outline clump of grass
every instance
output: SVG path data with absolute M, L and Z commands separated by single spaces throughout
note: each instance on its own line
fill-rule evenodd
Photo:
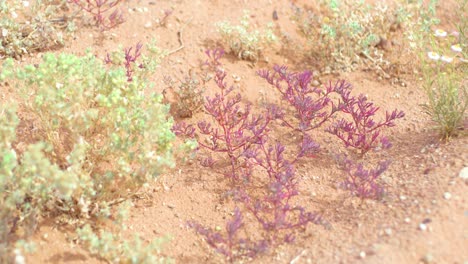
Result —
M 421 52 L 422 69 L 423 79 L 423 87 L 428 97 L 428 102 L 423 105 L 425 111 L 437 125 L 439 132 L 443 138 L 447 139 L 452 136 L 459 134 L 466 118 L 466 110 L 468 106 L 468 84 L 465 77 L 467 72 L 466 67 L 467 61 L 462 52 L 462 48 L 458 41 L 459 32 L 453 32 L 450 34 L 440 29 L 434 31 L 433 35 L 427 36 L 428 41 L 426 47 L 427 53 Z
M 241 20 L 239 25 L 233 25 L 229 22 L 226 21 L 217 23 L 217 28 L 221 35 L 222 41 L 230 48 L 230 52 L 232 53 L 242 60 L 257 61 L 261 58 L 262 52 L 268 46 L 277 41 L 277 37 L 273 32 L 271 24 L 262 30 L 254 29 L 251 25 L 249 19 L 249 13 L 245 12 Z

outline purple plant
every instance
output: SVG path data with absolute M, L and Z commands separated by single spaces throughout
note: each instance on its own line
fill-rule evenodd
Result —
M 108 30 L 113 28 L 123 23 L 124 21 L 122 12 L 116 7 L 123 1 L 120 0 L 68 0 L 68 3 L 72 3 L 76 5 L 83 10 L 91 14 L 95 21 L 97 26 L 102 30 Z M 104 15 L 112 10 L 114 11 L 109 15 Z
M 238 237 L 238 231 L 243 227 L 242 215 L 239 209 L 236 206 L 234 213 L 233 218 L 227 222 L 225 229 L 225 236 L 220 231 L 216 231 L 206 228 L 199 224 L 194 222 L 189 222 L 188 226 L 196 230 L 198 234 L 204 236 L 207 243 L 219 253 L 225 256 L 228 261 L 232 263 L 237 259 L 244 257 L 254 257 L 257 255 L 266 251 L 268 247 L 267 241 L 263 240 L 254 243 L 250 238 L 243 239 Z
M 293 164 L 284 157 L 285 147 L 278 142 L 273 146 L 267 146 L 266 141 L 262 141 L 262 144 L 257 145 L 245 153 L 246 156 L 251 163 L 263 169 L 268 176 L 266 184 L 265 193 L 259 197 L 255 197 L 243 190 L 239 191 L 239 198 L 262 226 L 268 236 L 268 241 L 272 244 L 290 243 L 294 241 L 294 230 L 305 228 L 308 223 L 322 224 L 323 222 L 319 214 L 308 212 L 301 206 L 291 206 L 290 202 L 293 197 L 298 195 L 297 186 L 297 179 Z
M 362 155 L 374 148 L 380 143 L 382 148 L 388 148 L 392 146 L 385 136 L 381 136 L 381 130 L 386 127 L 391 127 L 395 125 L 394 120 L 404 117 L 404 112 L 395 110 L 392 113 L 386 112 L 386 117 L 384 121 L 377 122 L 373 119 L 379 107 L 374 106 L 373 102 L 368 102 L 366 97 L 361 94 L 357 98 L 350 95 L 350 89 L 345 89 L 343 90 L 338 90 L 342 101 L 338 107 L 342 112 L 350 116 L 350 121 L 344 118 L 339 120 L 326 130 L 328 132 L 335 135 L 345 143 L 346 147 L 352 147 L 359 150 Z
M 343 169 L 346 173 L 347 177 L 343 184 L 345 188 L 349 190 L 355 195 L 363 199 L 369 198 L 374 199 L 380 199 L 384 193 L 384 189 L 381 185 L 377 183 L 377 180 L 380 175 L 387 170 L 390 163 L 390 161 L 381 161 L 375 169 L 365 169 L 362 163 L 355 164 L 357 163 L 345 158 L 341 163 Z
M 125 66 L 126 71 L 127 81 L 130 82 L 133 80 L 133 65 L 135 65 L 137 60 L 141 55 L 141 50 L 143 46 L 140 42 L 138 42 L 135 47 L 135 49 L 132 54 L 133 47 L 125 48 L 124 51 L 125 56 L 123 65 Z M 116 64 L 111 58 L 109 52 L 104 60 L 106 64 Z M 138 65 L 139 69 L 145 67 L 141 64 Z
M 200 135 L 205 135 L 206 141 L 200 140 L 198 145 L 215 152 L 226 153 L 230 161 L 230 170 L 226 175 L 234 182 L 240 180 L 239 168 L 242 166 L 241 155 L 254 144 L 259 144 L 264 136 L 268 133 L 268 124 L 277 117 L 277 109 L 273 108 L 261 115 L 253 115 L 251 112 L 251 106 L 249 103 L 242 106 L 241 101 L 242 99 L 240 94 L 231 95 L 234 89 L 233 85 L 229 87 L 225 81 L 226 74 L 223 70 L 218 69 L 214 78 L 215 82 L 220 90 L 214 97 L 207 97 L 204 107 L 207 114 L 211 116 L 214 122 L 203 121 L 198 123 L 198 130 Z
M 257 72 L 259 76 L 265 79 L 270 84 L 276 88 L 281 94 L 283 99 L 289 103 L 294 108 L 294 116 L 297 121 L 297 125 L 284 118 L 282 120 L 283 125 L 303 133 L 318 128 L 324 123 L 340 109 L 334 106 L 332 101 L 330 95 L 338 90 L 350 90 L 351 86 L 347 83 L 343 81 L 337 82 L 333 85 L 330 83 L 322 89 L 318 87 L 314 87 L 311 83 L 313 79 L 313 74 L 309 71 L 288 73 L 286 66 L 281 66 L 275 65 L 272 72 L 265 70 L 261 70 Z M 331 104 L 331 109 L 326 108 Z
M 224 56 L 225 52 L 222 48 L 216 48 L 212 50 L 206 50 L 205 53 L 208 57 L 207 61 L 205 61 L 204 65 L 207 65 L 212 71 L 216 71 L 218 67 L 220 67 L 222 64 L 219 60 Z
M 195 128 L 191 125 L 189 125 L 184 122 L 179 122 L 174 124 L 171 130 L 177 136 L 188 138 L 194 138 L 195 136 Z

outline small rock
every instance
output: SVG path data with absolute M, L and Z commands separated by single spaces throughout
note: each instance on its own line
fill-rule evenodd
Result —
M 464 167 L 461 171 L 460 170 L 459 177 L 466 181 L 468 180 L 468 167 Z
M 359 253 L 359 257 L 362 259 L 364 259 L 366 256 L 366 252 L 362 251 Z
M 400 201 L 401 200 L 403 201 L 407 199 L 407 197 L 403 195 L 401 195 L 400 197 Z
M 434 261 L 434 256 L 433 258 L 432 254 L 429 253 L 425 255 L 421 260 L 423 263 L 428 264 L 433 263 Z
M 422 222 L 422 223 L 427 224 L 432 222 L 433 221 L 429 218 L 425 218 Z
M 313 86 L 316 87 L 320 85 L 319 81 L 315 80 L 313 80 L 312 83 Z
M 407 216 L 404 220 L 405 223 L 410 223 L 411 221 L 412 220 L 408 217 Z
M 151 28 L 152 26 L 152 22 L 148 22 L 146 23 L 145 23 L 144 27 L 147 28 Z
M 233 73 L 232 77 L 235 83 L 236 83 L 240 82 L 241 78 L 241 77 L 234 74 Z
M 167 204 L 167 207 L 171 209 L 174 209 L 175 207 L 175 206 L 171 204 Z
M 393 232 L 391 228 L 387 228 L 384 230 L 386 235 L 391 236 Z
M 427 229 L 427 225 L 423 223 L 420 223 L 419 225 L 419 229 L 422 231 L 426 231 Z
M 443 195 L 444 199 L 448 200 L 451 199 L 452 196 L 451 193 L 447 192 L 446 191 Z

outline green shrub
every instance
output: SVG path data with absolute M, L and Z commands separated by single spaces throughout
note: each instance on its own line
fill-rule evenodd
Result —
M 12 237 L 26 238 L 34 231 L 39 216 L 48 213 L 52 216 L 64 213 L 71 218 L 110 217 L 109 207 L 113 199 L 125 198 L 139 187 L 157 177 L 163 168 L 173 165 L 173 146 L 172 119 L 168 116 L 169 107 L 163 104 L 161 95 L 147 93 L 148 83 L 143 77 L 145 73 L 136 72 L 131 82 L 127 81 L 125 69 L 121 67 L 106 68 L 100 60 L 89 53 L 83 57 L 67 54 L 44 54 L 42 63 L 17 68 L 12 59 L 8 59 L 0 70 L 0 81 L 5 81 L 24 98 L 20 110 L 35 119 L 38 125 L 39 142 L 29 145 L 24 152 L 17 152 L 12 146 L 13 142 L 21 142 L 21 138 L 15 139 L 15 131 L 18 121 L 15 110 L 3 105 L 0 111 L 0 252 L 5 259 L 12 255 Z
M 383 44 L 388 39 L 392 27 L 396 26 L 396 9 L 383 3 L 378 3 L 374 5 L 368 4 L 363 1 L 335 0 L 322 1 L 319 7 L 321 12 L 305 12 L 301 8 L 296 8 L 294 18 L 297 22 L 301 33 L 306 37 L 311 48 L 312 56 L 317 57 L 324 63 L 335 69 L 349 71 L 353 70 L 361 66 L 367 66 L 382 72 L 381 68 L 385 68 L 389 64 L 388 60 L 384 57 L 384 52 L 378 46 Z
M 229 22 L 226 21 L 217 23 L 217 28 L 221 35 L 222 41 L 229 46 L 231 52 L 239 58 L 243 60 L 257 61 L 261 56 L 261 52 L 269 45 L 277 41 L 277 38 L 273 32 L 271 24 L 261 31 L 254 29 L 250 26 L 248 12 L 245 13 L 240 22 L 240 25 L 233 25 Z
M 160 256 L 161 254 L 160 250 L 161 244 L 165 242 L 165 238 L 157 239 L 145 246 L 140 237 L 138 236 L 134 236 L 133 240 L 122 240 L 120 234 L 116 234 L 100 230 L 99 235 L 95 233 L 89 225 L 85 225 L 84 227 L 76 230 L 81 242 L 85 244 L 90 253 L 97 255 L 113 263 L 138 264 L 168 263 L 172 263 L 171 260 Z

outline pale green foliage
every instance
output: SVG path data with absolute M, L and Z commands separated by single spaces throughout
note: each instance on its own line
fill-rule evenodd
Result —
M 1 254 L 0 262 L 4 263 L 8 261 L 9 250 L 11 246 L 8 237 L 11 232 L 15 232 L 18 237 L 26 238 L 31 235 L 37 224 L 37 217 L 45 210 L 55 208 L 57 201 L 70 201 L 72 193 L 75 191 L 78 185 L 78 178 L 71 172 L 65 170 L 61 170 L 57 165 L 50 162 L 44 155 L 45 147 L 46 143 L 39 143 L 30 145 L 19 160 L 16 152 L 12 147 L 12 143 L 15 139 L 15 131 L 18 121 L 14 108 L 3 106 L 0 109 L 0 199 L 1 203 L 0 210 L 0 256 Z
M 413 49 L 412 51 L 417 51 L 417 49 L 426 48 L 427 42 L 427 36 L 432 35 L 432 27 L 439 24 L 440 20 L 436 16 L 436 6 L 439 0 L 430 0 L 426 6 L 422 0 L 418 0 L 417 3 L 408 3 L 414 1 L 403 1 L 406 8 L 401 7 L 398 11 L 398 19 L 405 22 L 407 25 L 404 32 L 405 35 L 409 41 L 409 47 Z
M 277 41 L 277 38 L 273 32 L 271 24 L 261 31 L 256 29 L 252 29 L 249 20 L 249 15 L 246 11 L 241 20 L 239 25 L 233 25 L 229 22 L 226 21 L 217 23 L 217 28 L 221 35 L 222 39 L 229 47 L 232 53 L 233 53 L 241 59 L 245 60 L 256 61 L 260 58 L 262 50 L 263 50 L 273 43 Z
M 85 245 L 91 253 L 99 256 L 113 263 L 135 264 L 146 263 L 150 264 L 155 263 L 171 263 L 170 259 L 160 257 L 160 253 L 161 244 L 165 242 L 165 238 L 157 239 L 146 245 L 139 236 L 134 236 L 133 240 L 123 240 L 119 234 L 108 232 L 101 230 L 97 235 L 88 224 L 77 230 L 78 237 Z
M 175 137 L 171 131 L 173 122 L 168 113 L 168 106 L 163 104 L 161 95 L 147 93 L 148 83 L 144 78 L 148 73 L 143 71 L 135 73 L 132 82 L 128 82 L 123 67 L 106 68 L 100 60 L 90 53 L 82 57 L 68 54 L 44 54 L 42 63 L 19 67 L 9 58 L 0 69 L 0 81 L 6 81 L 23 99 L 21 111 L 36 120 L 39 142 L 29 145 L 18 154 L 12 146 L 14 142 L 23 142 L 15 137 L 18 120 L 14 108 L 2 105 L 0 109 L 0 250 L 2 263 L 11 260 L 13 235 L 17 238 L 27 238 L 35 229 L 39 216 L 50 212 L 54 215 L 66 213 L 69 218 L 109 217 L 112 213 L 108 202 L 115 198 L 126 197 L 140 186 L 156 178 L 164 168 L 173 165 L 173 142 Z M 137 257 L 146 256 L 155 252 L 152 247 L 142 249 Z M 123 244 L 119 252 L 126 254 L 133 250 Z
M 132 240 L 126 240 L 122 238 L 122 231 L 127 230 L 127 228 L 124 222 L 128 217 L 129 210 L 133 205 L 131 202 L 127 201 L 117 208 L 117 211 L 114 216 L 114 222 L 117 226 L 118 230 L 113 232 L 109 232 L 101 229 L 96 233 L 91 226 L 87 224 L 76 230 L 79 241 L 88 249 L 90 253 L 105 259 L 112 263 L 138 264 L 141 263 L 171 263 L 172 261 L 167 258 L 161 257 L 161 249 L 163 244 L 168 241 L 168 238 L 158 238 L 148 243 L 143 242 L 141 238 L 135 234 Z
M 56 46 L 63 46 L 63 33 L 61 29 L 67 26 L 67 21 L 59 18 L 61 7 L 66 4 L 66 1 L 38 0 L 22 1 L 24 0 L 0 0 L 0 56 L 17 57 L 33 52 Z
M 456 24 L 457 29 L 459 34 L 459 42 L 463 50 L 462 49 L 463 56 L 464 58 L 468 58 L 468 16 L 466 15 L 468 12 L 468 0 L 462 0 L 458 1 L 459 4 L 457 9 L 456 10 L 456 16 L 458 20 Z
M 322 0 L 318 11 L 304 10 L 296 6 L 294 17 L 298 24 L 300 30 L 307 39 L 310 47 L 310 55 L 320 62 L 322 67 L 327 66 L 339 71 L 350 71 L 362 68 L 374 70 L 379 75 L 389 79 L 391 73 L 394 69 L 395 64 L 405 64 L 399 61 L 390 60 L 386 55 L 391 42 L 414 25 L 409 21 L 414 19 L 417 9 L 412 5 L 382 1 L 377 1 L 372 5 L 365 1 L 345 0 Z M 401 44 L 391 48 L 398 52 L 403 57 L 410 55 L 402 53 L 410 50 L 405 46 L 410 42 L 405 39 Z
M 162 96 L 155 94 L 144 94 L 147 87 L 146 81 L 137 75 L 128 83 L 124 69 L 118 67 L 108 70 L 90 53 L 83 57 L 66 54 L 55 55 L 45 54 L 42 63 L 37 66 L 29 65 L 16 71 L 16 89 L 27 98 L 26 108 L 40 120 L 40 129 L 44 132 L 43 140 L 53 146 L 49 157 L 56 163 L 64 167 L 73 166 L 71 151 L 78 146 L 83 149 L 83 165 L 77 169 L 82 178 L 93 179 L 94 189 L 99 191 L 97 195 L 102 196 L 109 194 L 110 188 L 117 183 L 122 184 L 121 188 L 130 188 L 134 185 L 139 185 L 156 177 L 161 167 L 172 165 L 171 150 L 174 137 L 171 131 L 172 122 L 168 117 L 168 106 L 161 104 Z
M 378 3 L 374 5 L 367 4 L 363 1 L 343 0 L 328 0 L 321 3 L 321 11 L 317 14 L 313 12 L 304 12 L 301 8 L 296 8 L 295 19 L 298 23 L 301 31 L 307 38 L 311 46 L 313 56 L 318 56 L 321 60 L 326 61 L 327 65 L 345 71 L 352 70 L 359 66 L 364 65 L 375 67 L 382 67 L 388 65 L 388 61 L 383 58 L 383 52 L 376 47 L 381 41 L 385 41 L 388 37 L 390 29 L 396 23 L 395 14 L 395 10 L 383 3 Z

